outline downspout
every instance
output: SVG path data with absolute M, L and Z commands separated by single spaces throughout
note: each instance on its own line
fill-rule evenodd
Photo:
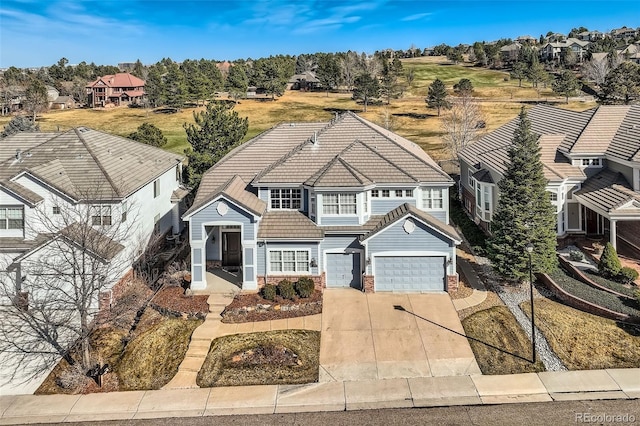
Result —
M 268 275 L 268 262 L 267 264 L 268 259 L 268 255 L 267 244 L 266 240 L 263 240 L 264 246 L 264 261 L 265 271 L 264 275 L 265 279 L 265 286 L 267 285 Z

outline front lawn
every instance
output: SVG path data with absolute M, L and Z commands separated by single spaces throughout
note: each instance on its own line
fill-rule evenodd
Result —
M 461 321 L 466 335 L 470 337 L 469 342 L 482 373 L 490 375 L 512 374 L 544 371 L 544 366 L 539 360 L 534 364 L 526 360 L 531 359 L 531 342 L 506 306 L 497 306 L 474 313 Z
M 206 359 L 197 376 L 196 384 L 201 387 L 235 386 L 279 384 L 304 384 L 318 381 L 319 367 L 320 333 L 316 331 L 302 330 L 281 330 L 257 333 L 241 334 L 220 337 L 213 341 Z
M 617 312 L 635 316 L 640 316 L 640 311 L 637 301 L 633 301 L 625 300 L 613 294 L 592 287 L 567 275 L 561 268 L 557 268 L 555 271 L 549 274 L 552 280 L 561 288 L 572 295 L 580 298 L 592 303 L 611 310 Z
M 535 318 L 537 326 L 545 336 L 551 348 L 555 353 L 570 370 L 617 368 L 636 368 L 640 366 L 640 327 L 622 326 L 612 320 L 586 313 L 547 299 L 535 299 Z M 521 305 L 522 309 L 527 315 L 530 311 L 530 303 L 526 302 Z

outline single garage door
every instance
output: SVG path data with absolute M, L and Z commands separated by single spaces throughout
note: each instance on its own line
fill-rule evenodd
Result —
M 360 254 L 358 253 L 349 254 L 341 253 L 327 253 L 326 257 L 327 261 L 326 270 L 327 270 L 326 283 L 327 287 L 349 287 L 360 288 L 361 284 Z
M 376 291 L 443 291 L 445 288 L 445 257 L 414 256 L 389 256 L 381 257 L 375 256 L 375 287 Z

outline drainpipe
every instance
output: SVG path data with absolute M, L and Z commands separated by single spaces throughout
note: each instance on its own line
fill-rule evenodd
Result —
M 265 279 L 265 285 L 266 287 L 268 276 L 268 256 L 267 243 L 264 239 L 263 241 L 264 245 L 264 259 L 265 271 L 264 275 Z

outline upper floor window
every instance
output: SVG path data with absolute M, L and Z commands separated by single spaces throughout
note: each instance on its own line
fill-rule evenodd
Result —
M 323 197 L 323 214 L 346 215 L 357 213 L 357 209 L 356 194 L 341 194 L 325 194 Z
M 24 212 L 23 207 L 19 206 L 14 207 L 0 207 L 0 230 L 19 229 L 24 229 Z
M 295 209 L 297 210 L 301 208 L 301 189 L 271 189 L 270 194 L 271 209 Z
M 399 198 L 401 198 L 403 195 L 403 191 L 401 190 L 395 190 L 395 196 Z
M 558 193 L 554 191 L 548 191 L 550 195 L 550 200 L 553 202 L 558 201 Z
M 422 196 L 423 208 L 428 209 L 443 209 L 444 205 L 443 198 L 443 190 L 438 188 L 423 188 L 422 192 Z
M 405 190 L 405 197 L 413 197 L 413 190 Z
M 470 167 L 468 170 L 468 184 L 471 189 L 475 188 L 475 180 L 473 177 L 474 172 L 473 171 Z
M 374 198 L 378 198 L 380 194 L 379 195 L 379 190 L 372 190 L 371 193 L 371 197 Z
M 160 184 L 159 179 L 156 179 L 154 182 L 153 186 L 154 192 L 154 198 L 157 198 L 160 194 Z
M 55 215 L 60 215 L 61 213 L 60 207 L 58 206 L 53 206 L 52 209 L 52 213 Z
M 128 206 L 128 201 L 126 200 L 124 200 L 121 205 L 121 222 L 125 222 L 127 220 Z
M 382 197 L 385 198 L 389 198 L 390 196 L 390 191 L 388 190 L 382 190 Z
M 591 159 L 582 159 L 582 166 L 586 166 L 589 167 L 589 166 L 593 167 L 597 167 L 601 166 L 601 159 L 599 158 L 593 158 Z
M 97 226 L 108 226 L 112 224 L 111 207 L 110 205 L 93 205 L 90 207 L 91 211 L 91 215 L 92 225 Z

